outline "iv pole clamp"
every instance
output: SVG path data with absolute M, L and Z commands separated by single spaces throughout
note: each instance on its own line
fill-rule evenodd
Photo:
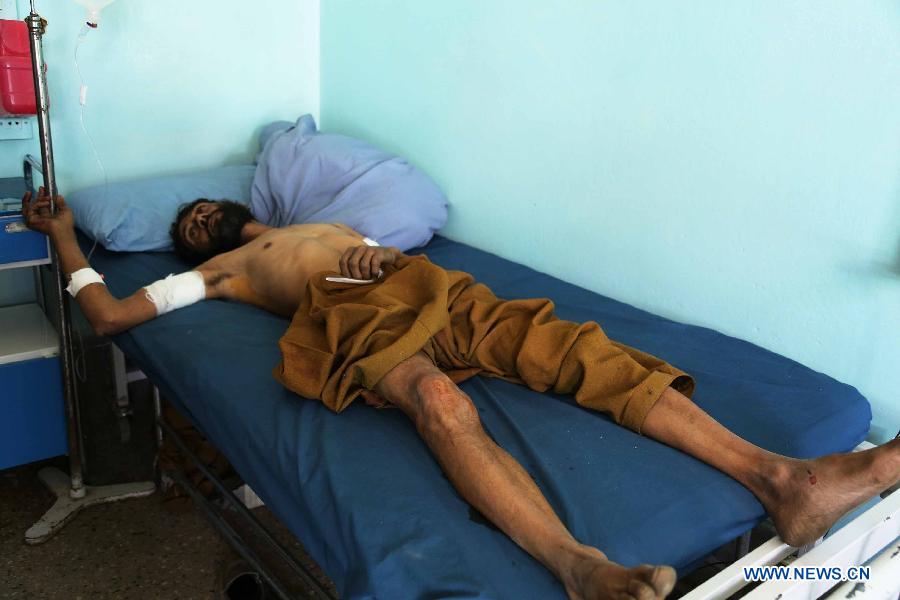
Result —
M 66 284 L 57 253 L 53 248 L 52 262 L 58 314 L 61 370 L 67 426 L 70 476 L 53 467 L 41 469 L 38 474 L 39 479 L 57 496 L 55 503 L 25 534 L 25 543 L 38 544 L 49 539 L 83 508 L 90 505 L 149 495 L 155 490 L 154 482 L 142 482 L 95 487 L 84 485 L 83 478 L 81 437 L 73 374 L 70 310 L 64 291 Z M 55 172 L 49 116 L 49 99 L 42 42 L 47 23 L 35 10 L 34 0 L 30 0 L 31 12 L 25 20 L 29 33 L 37 111 L 37 118 L 45 188 L 51 199 L 51 209 L 55 214 L 56 208 L 54 200 L 58 193 Z

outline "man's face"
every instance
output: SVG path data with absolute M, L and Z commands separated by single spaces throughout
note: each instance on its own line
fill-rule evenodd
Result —
M 241 230 L 246 223 L 252 220 L 252 215 L 247 207 L 242 204 L 230 201 L 204 201 L 196 204 L 180 221 L 178 225 L 179 234 L 184 243 L 191 251 L 208 258 L 220 253 L 232 250 L 241 245 Z

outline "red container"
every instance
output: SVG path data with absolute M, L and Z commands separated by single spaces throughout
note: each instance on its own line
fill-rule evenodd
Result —
M 28 29 L 24 21 L 8 20 L 0 20 L 0 115 L 36 115 L 36 103 L 31 61 Z

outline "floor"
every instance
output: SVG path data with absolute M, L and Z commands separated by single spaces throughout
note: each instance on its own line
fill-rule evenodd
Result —
M 222 571 L 235 561 L 236 556 L 196 508 L 177 515 L 165 509 L 158 493 L 148 497 L 87 508 L 45 544 L 30 547 L 23 542 L 24 532 L 51 506 L 53 499 L 37 480 L 36 473 L 41 464 L 0 471 L 0 598 L 55 599 L 135 598 L 148 599 L 221 599 Z M 289 537 L 264 507 L 253 512 L 281 538 Z M 293 550 L 307 562 L 311 562 L 296 542 Z M 298 582 L 293 590 L 300 597 L 306 596 Z
M 83 511 L 54 537 L 42 545 L 28 546 L 23 541 L 25 530 L 51 506 L 53 498 L 36 479 L 36 466 L 26 467 L 0 472 L 0 598 L 61 598 L 216 598 L 217 562 L 226 555 L 226 547 L 217 534 L 196 510 L 180 514 L 171 514 L 162 507 L 158 493 L 150 497 L 91 507 Z

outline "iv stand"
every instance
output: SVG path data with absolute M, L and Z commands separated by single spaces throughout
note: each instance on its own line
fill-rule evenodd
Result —
M 57 304 L 61 371 L 66 415 L 70 476 L 53 467 L 41 469 L 38 474 L 39 479 L 57 496 L 55 503 L 25 534 L 25 543 L 38 544 L 48 540 L 83 508 L 90 505 L 149 495 L 156 489 L 153 481 L 103 486 L 86 486 L 83 481 L 80 422 L 73 375 L 70 310 L 65 293 L 65 275 L 61 269 L 55 247 L 52 251 L 52 267 Z M 25 21 L 29 31 L 33 74 L 37 108 L 37 118 L 45 189 L 51 200 L 51 211 L 56 212 L 55 199 L 58 193 L 56 181 L 49 116 L 49 99 L 42 42 L 47 23 L 35 10 L 34 0 L 30 0 L 31 11 Z

